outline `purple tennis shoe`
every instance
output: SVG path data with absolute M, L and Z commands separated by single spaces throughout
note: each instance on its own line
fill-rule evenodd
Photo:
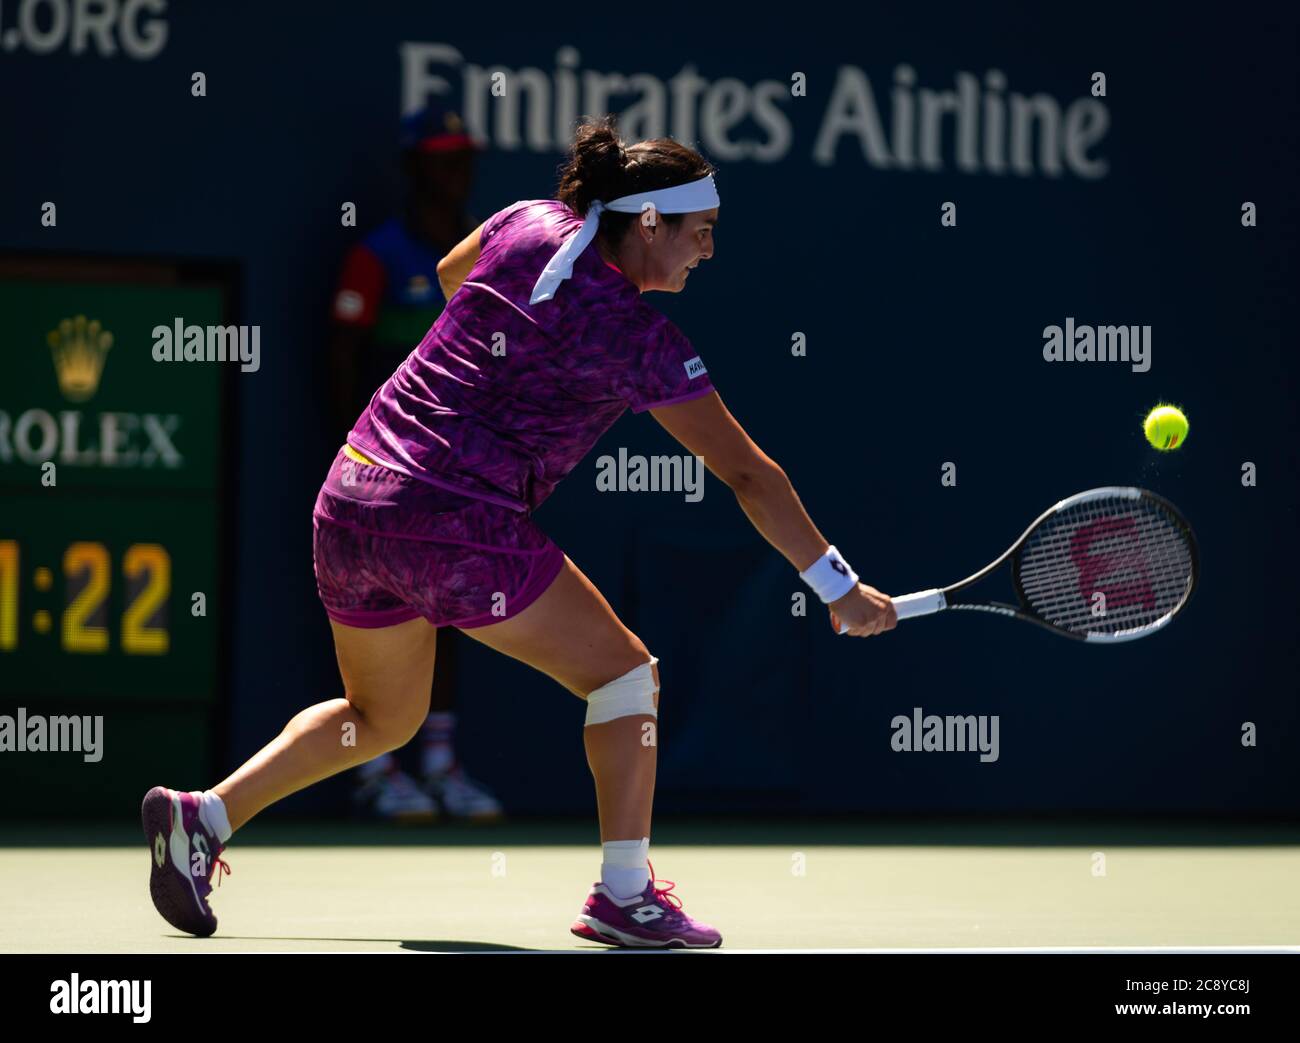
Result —
M 581 913 L 571 927 L 571 933 L 587 940 L 618 946 L 650 948 L 716 948 L 721 946 L 721 935 L 716 929 L 693 919 L 683 912 L 681 899 L 671 892 L 676 883 L 666 880 L 667 887 L 659 889 L 650 863 L 651 878 L 642 894 L 623 899 L 617 898 L 602 882 L 594 884 Z
M 200 821 L 198 797 L 191 793 L 155 787 L 145 795 L 141 810 L 144 832 L 151 851 L 150 893 L 156 909 L 168 923 L 179 930 L 202 937 L 212 936 L 217 926 L 217 920 L 208 903 L 214 872 L 230 873 L 229 867 L 219 856 L 225 845 Z

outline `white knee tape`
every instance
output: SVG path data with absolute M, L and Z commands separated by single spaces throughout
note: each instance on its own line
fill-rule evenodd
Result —
M 657 718 L 657 712 L 653 698 L 657 689 L 651 667 L 659 662 L 656 656 L 649 661 L 593 691 L 586 697 L 587 709 L 585 726 L 604 723 L 621 717 L 633 715 L 648 715 Z

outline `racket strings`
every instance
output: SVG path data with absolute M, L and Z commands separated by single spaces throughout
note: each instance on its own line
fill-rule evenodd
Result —
M 1109 497 L 1076 504 L 1049 517 L 1027 540 L 1019 555 L 1019 585 L 1030 608 L 1044 619 L 1070 632 L 1119 634 L 1154 626 L 1178 608 L 1191 591 L 1194 569 L 1190 541 L 1178 519 L 1152 500 Z

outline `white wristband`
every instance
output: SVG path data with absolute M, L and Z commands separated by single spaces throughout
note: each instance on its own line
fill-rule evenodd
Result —
M 816 562 L 798 575 L 810 586 L 823 603 L 829 603 L 839 599 L 856 587 L 858 580 L 857 575 L 839 553 L 833 545 Z

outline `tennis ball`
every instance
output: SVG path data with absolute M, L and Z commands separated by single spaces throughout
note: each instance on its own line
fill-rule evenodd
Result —
M 1159 451 L 1174 450 L 1185 441 L 1189 428 L 1188 420 L 1180 409 L 1171 405 L 1157 405 L 1147 416 L 1144 422 L 1144 432 L 1149 443 Z

